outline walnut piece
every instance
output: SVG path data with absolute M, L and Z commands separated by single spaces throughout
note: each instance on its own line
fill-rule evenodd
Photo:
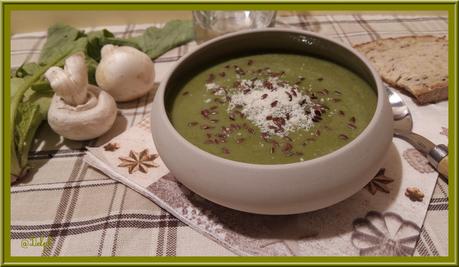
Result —
M 406 189 L 405 196 L 406 196 L 412 201 L 422 201 L 424 196 L 424 194 L 419 188 L 415 187 L 409 187 Z

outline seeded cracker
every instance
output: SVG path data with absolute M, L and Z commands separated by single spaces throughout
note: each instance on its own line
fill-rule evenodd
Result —
M 419 104 L 424 104 L 432 102 L 437 102 L 448 98 L 448 41 L 445 37 L 423 36 L 408 36 L 404 37 L 382 39 L 375 41 L 356 45 L 355 48 L 361 52 L 372 62 L 384 81 L 390 85 L 396 88 L 408 91 L 414 96 Z

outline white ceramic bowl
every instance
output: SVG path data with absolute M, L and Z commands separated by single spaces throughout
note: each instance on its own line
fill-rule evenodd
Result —
M 163 80 L 155 96 L 151 117 L 152 132 L 155 144 L 162 159 L 179 181 L 196 193 L 207 199 L 224 206 L 243 211 L 262 214 L 291 214 L 312 211 L 332 205 L 349 197 L 365 186 L 379 169 L 391 142 L 393 130 L 392 123 L 392 113 L 381 81 L 377 73 L 373 70 L 368 61 L 352 48 L 315 33 L 295 30 L 274 28 L 239 32 L 223 36 L 204 43 L 196 49 L 180 59 Z M 175 130 L 166 113 L 165 100 L 179 84 L 185 75 L 205 65 L 216 61 L 220 58 L 239 54 L 262 51 L 282 51 L 320 57 L 337 63 L 348 68 L 367 81 L 377 93 L 377 106 L 373 117 L 369 124 L 358 137 L 340 149 L 315 159 L 297 163 L 273 165 L 250 164 L 229 160 L 216 156 L 198 148 L 185 139 Z

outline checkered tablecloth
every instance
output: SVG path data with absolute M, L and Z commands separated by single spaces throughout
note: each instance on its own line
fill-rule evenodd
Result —
M 193 230 L 146 198 L 88 166 L 83 160 L 86 146 L 97 146 L 106 142 L 142 120 L 149 113 L 154 95 L 150 93 L 144 97 L 131 102 L 118 104 L 119 113 L 114 126 L 109 133 L 95 140 L 87 142 L 72 142 L 59 137 L 45 124 L 40 128 L 29 158 L 32 170 L 27 177 L 11 187 L 11 256 L 41 255 L 46 256 L 112 256 L 116 255 L 137 256 L 234 255 L 233 253 Z M 357 15 L 298 15 L 277 17 L 276 26 L 297 28 L 317 32 L 351 45 L 382 38 L 410 35 L 447 35 L 448 18 L 444 16 L 389 15 L 385 14 Z M 426 256 L 447 255 L 448 241 L 448 185 L 439 178 L 414 254 Z M 19 67 L 24 61 L 35 61 L 46 38 L 46 32 L 36 32 L 11 36 L 11 56 L 12 68 Z M 177 60 L 196 44 L 191 43 L 168 52 L 155 61 L 157 86 L 165 74 Z M 125 37 L 138 34 L 151 25 L 128 25 L 124 26 L 104 26 L 119 36 Z M 437 134 L 447 136 L 449 130 L 445 128 Z

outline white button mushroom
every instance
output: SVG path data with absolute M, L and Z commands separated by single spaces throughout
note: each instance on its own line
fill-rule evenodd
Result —
M 154 64 L 148 55 L 134 48 L 126 46 L 121 46 L 105 45 L 101 51 L 101 60 L 96 70 L 96 80 L 99 87 L 112 95 L 117 102 L 128 101 L 138 98 L 144 95 L 148 92 L 153 89 L 155 75 L 154 72 Z
M 117 111 L 116 104 L 112 96 L 95 86 L 88 84 L 87 67 L 85 64 L 85 55 L 82 53 L 78 53 L 66 59 L 64 69 L 57 67 L 52 67 L 48 69 L 45 75 L 55 93 L 52 99 L 50 107 L 48 111 L 48 122 L 50 126 L 55 132 L 64 137 L 73 140 L 87 140 L 95 138 L 101 135 L 110 129 L 116 119 Z

